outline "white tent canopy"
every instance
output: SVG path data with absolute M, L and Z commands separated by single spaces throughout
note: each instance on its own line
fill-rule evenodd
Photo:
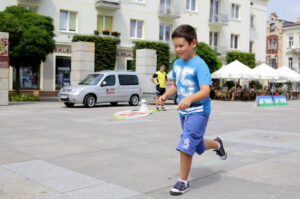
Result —
M 212 78 L 217 79 L 252 79 L 254 75 L 252 69 L 251 69 L 247 66 L 237 60 L 233 62 L 232 62 L 227 65 L 224 66 L 220 69 L 211 74 Z
M 291 69 L 286 66 L 283 66 L 281 67 L 276 70 L 278 74 L 280 79 L 284 79 L 292 82 L 300 82 L 300 74 Z
M 255 67 L 252 71 L 253 73 L 253 79 L 266 80 L 273 80 L 271 79 L 277 80 L 279 79 L 279 75 L 277 71 L 275 69 L 268 65 L 264 63 L 260 65 Z

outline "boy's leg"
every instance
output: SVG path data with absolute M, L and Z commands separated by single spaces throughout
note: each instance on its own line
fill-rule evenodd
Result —
M 188 180 L 189 173 L 191 168 L 192 160 L 192 156 L 189 155 L 183 152 L 180 152 L 180 179 L 184 180 Z
M 215 150 L 219 149 L 219 143 L 217 141 L 213 140 L 204 139 L 204 142 L 206 150 L 213 149 L 217 149 Z

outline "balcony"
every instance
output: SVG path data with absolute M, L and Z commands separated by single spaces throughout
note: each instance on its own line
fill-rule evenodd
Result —
M 96 8 L 100 8 L 105 9 L 115 10 L 120 8 L 120 0 L 96 0 L 95 4 Z
M 177 5 L 175 8 L 175 5 L 173 10 L 171 6 L 167 6 L 161 5 L 159 9 L 158 16 L 162 18 L 173 19 L 175 19 L 180 17 L 179 7 Z
M 209 20 L 209 24 L 212 25 L 223 26 L 227 26 L 228 24 L 229 19 L 228 14 L 221 14 L 217 15 L 211 15 Z
M 217 54 L 218 52 L 218 57 L 221 58 L 225 58 L 226 56 L 227 51 L 229 50 L 228 47 L 224 46 L 210 46 Z
M 300 45 L 298 46 L 293 46 L 290 48 L 288 48 L 288 51 L 296 54 L 300 54 Z

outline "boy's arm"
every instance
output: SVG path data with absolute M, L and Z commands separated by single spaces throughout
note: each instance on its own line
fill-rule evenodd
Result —
M 172 85 L 159 99 L 159 104 L 160 102 L 163 106 L 164 104 L 164 103 L 168 98 L 170 96 L 175 95 L 173 94 L 177 93 L 176 81 L 175 79 Z
M 186 109 L 190 107 L 193 102 L 200 101 L 206 99 L 208 96 L 209 98 L 210 90 L 210 85 L 201 85 L 200 87 L 200 91 L 192 95 L 186 97 L 181 100 L 178 106 L 178 108 L 179 110 L 184 109 Z

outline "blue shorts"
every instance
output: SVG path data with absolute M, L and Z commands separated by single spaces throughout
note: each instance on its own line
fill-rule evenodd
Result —
M 181 123 L 182 128 L 183 130 L 180 141 L 176 149 L 179 151 L 183 152 L 191 156 L 196 152 L 200 155 L 201 154 L 205 151 L 204 136 L 209 117 L 209 114 L 204 114 L 196 113 L 190 115 L 186 117 L 180 117 Z

